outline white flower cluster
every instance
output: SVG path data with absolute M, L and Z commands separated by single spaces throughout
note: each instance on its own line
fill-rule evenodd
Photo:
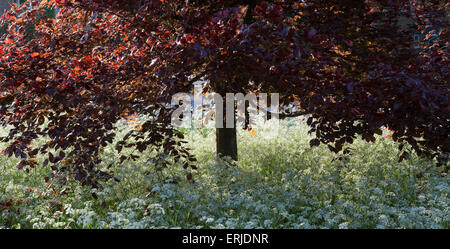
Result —
M 279 132 L 273 132 L 274 124 L 270 122 L 253 127 L 255 132 L 239 131 L 240 161 L 234 164 L 216 161 L 214 150 L 214 130 L 207 129 L 185 132 L 190 145 L 199 162 L 197 171 L 184 170 L 177 164 L 162 172 L 155 169 L 154 153 L 135 161 L 122 164 L 115 163 L 117 177 L 121 179 L 121 183 L 107 182 L 101 190 L 91 190 L 80 186 L 75 182 L 69 182 L 71 189 L 65 196 L 55 196 L 40 179 L 49 173 L 47 169 L 41 168 L 26 174 L 14 168 L 16 161 L 0 156 L 0 203 L 13 198 L 23 201 L 22 205 L 16 201 L 9 209 L 0 209 L 0 228 L 209 228 L 337 228 L 341 229 L 358 228 L 450 228 L 449 176 L 433 166 L 433 162 L 414 157 L 398 164 L 396 146 L 390 139 L 380 136 L 376 143 L 369 144 L 357 139 L 351 146 L 353 154 L 339 159 L 324 146 L 310 148 L 307 127 L 299 119 L 282 121 Z M 105 161 L 109 164 L 118 156 L 111 146 L 105 149 Z M 195 184 L 183 180 L 190 171 L 193 175 Z M 98 201 L 92 198 L 92 191 L 98 195 Z M 415 177 L 420 173 L 422 177 Z

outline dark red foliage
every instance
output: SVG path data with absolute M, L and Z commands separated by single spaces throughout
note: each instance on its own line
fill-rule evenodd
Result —
M 8 35 L 0 41 L 0 112 L 2 125 L 13 125 L 10 134 L 0 140 L 9 143 L 6 153 L 23 159 L 19 167 L 36 165 L 33 159 L 38 153 L 49 155 L 46 164 L 67 161 L 60 170 L 68 170 L 81 182 L 95 187 L 100 172 L 96 169 L 101 148 L 112 142 L 115 135 L 114 125 L 125 113 L 139 113 L 155 117 L 142 125 L 142 129 L 132 132 L 115 146 L 119 152 L 126 146 L 141 152 L 152 149 L 186 162 L 193 162 L 192 157 L 176 137 L 170 125 L 171 108 L 166 105 L 175 93 L 189 91 L 194 81 L 201 79 L 208 81 L 207 90 L 218 92 L 280 92 L 282 103 L 300 102 L 302 113 L 312 115 L 308 122 L 317 137 L 310 145 L 328 144 L 331 151 L 340 152 L 345 143 L 351 143 L 357 134 L 372 142 L 383 126 L 394 131 L 392 138 L 401 144 L 408 143 L 421 155 L 431 158 L 449 152 L 448 23 L 448 4 L 438 1 L 383 0 L 352 1 L 314 0 L 307 1 L 287 0 L 261 1 L 257 0 L 58 0 L 52 1 L 32 1 L 32 8 L 18 7 L 7 13 L 3 19 L 9 24 Z M 440 34 L 433 44 L 426 44 L 420 49 L 414 49 L 413 33 L 434 25 L 441 27 Z M 48 19 L 42 13 L 43 4 L 60 8 L 56 19 Z M 38 148 L 31 142 L 42 136 L 47 136 L 52 140 Z M 29 23 L 35 24 L 35 33 L 26 32 Z M 137 155 L 128 155 L 121 159 L 135 159 Z M 49 149 L 65 151 L 52 154 Z

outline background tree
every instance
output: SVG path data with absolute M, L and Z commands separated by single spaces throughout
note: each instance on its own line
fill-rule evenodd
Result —
M 2 125 L 12 125 L 10 134 L 0 140 L 9 143 L 6 154 L 22 158 L 19 168 L 37 165 L 33 158 L 39 153 L 46 153 L 48 157 L 44 164 L 67 160 L 65 166 L 53 169 L 68 171 L 84 184 L 96 186 L 98 177 L 110 175 L 97 169 L 100 150 L 115 138 L 115 125 L 124 114 L 134 112 L 151 117 L 140 129 L 131 132 L 115 146 L 120 153 L 123 147 L 134 148 L 140 152 L 156 150 L 168 157 L 164 165 L 174 160 L 186 167 L 194 167 L 195 160 L 182 145 L 183 136 L 170 127 L 172 107 L 167 105 L 175 93 L 191 91 L 194 81 L 203 80 L 207 82 L 204 90 L 220 93 L 280 92 L 282 104 L 300 103 L 301 112 L 295 113 L 281 113 L 281 117 L 311 114 L 307 122 L 316 138 L 311 141 L 311 147 L 325 143 L 334 152 L 342 151 L 344 143 L 352 143 L 358 134 L 368 141 L 375 141 L 374 134 L 381 134 L 381 126 L 394 130 L 393 139 L 402 146 L 408 142 L 420 155 L 432 158 L 449 152 L 449 127 L 448 50 L 439 46 L 428 46 L 420 50 L 413 49 L 412 33 L 429 25 L 438 25 L 443 28 L 436 42 L 448 39 L 447 5 L 437 1 L 418 1 L 392 0 L 368 1 L 220 0 L 216 1 L 194 0 L 68 0 L 34 1 L 28 10 L 25 6 L 14 8 L 2 18 L 9 23 L 8 34 L 0 43 L 0 112 Z M 217 129 L 217 151 L 222 155 L 237 159 L 236 129 Z M 55 19 L 46 18 L 44 6 L 61 9 Z M 47 137 L 51 140 L 37 148 L 32 142 L 39 137 Z M 412 21 L 411 26 L 400 28 L 399 20 L 402 16 Z M 25 32 L 27 23 L 36 23 L 33 35 Z M 120 160 L 134 159 L 139 155 L 123 155 Z

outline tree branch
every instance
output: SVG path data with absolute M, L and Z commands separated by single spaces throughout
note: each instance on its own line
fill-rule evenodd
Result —
M 250 2 L 248 6 L 244 20 L 244 24 L 249 25 L 253 22 L 253 17 L 252 13 L 254 9 L 256 6 L 256 1 L 254 0 Z
M 289 113 L 282 113 L 278 112 L 278 113 L 270 111 L 265 108 L 258 106 L 258 108 L 263 110 L 264 111 L 268 113 L 272 116 L 273 115 L 278 115 L 279 118 L 282 119 L 290 117 L 296 117 L 308 114 L 308 113 L 300 111 Z

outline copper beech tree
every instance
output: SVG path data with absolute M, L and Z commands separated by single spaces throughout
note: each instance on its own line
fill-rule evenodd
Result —
M 191 91 L 194 82 L 200 80 L 207 82 L 204 92 L 231 93 L 280 93 L 280 104 L 299 103 L 300 112 L 280 113 L 281 117 L 310 115 L 307 122 L 316 138 L 310 142 L 312 147 L 324 143 L 334 152 L 349 151 L 342 148 L 359 136 L 372 143 L 384 127 L 393 131 L 392 138 L 401 146 L 408 143 L 420 156 L 441 159 L 449 152 L 448 21 L 447 13 L 449 5 L 441 1 L 377 0 L 356 1 L 352 0 L 271 0 L 66 0 L 40 1 L 32 0 L 21 6 L 15 6 L 3 16 L 2 23 L 9 26 L 0 43 L 0 113 L 2 125 L 11 127 L 9 134 L 0 140 L 8 145 L 4 153 L 22 159 L 18 168 L 37 167 L 36 155 L 45 154 L 44 165 L 50 164 L 53 170 L 67 172 L 86 185 L 97 186 L 99 177 L 111 175 L 98 169 L 101 148 L 114 141 L 117 123 L 125 113 L 137 113 L 151 117 L 137 130 L 132 131 L 114 146 L 120 153 L 123 148 L 135 148 L 135 153 L 122 155 L 121 160 L 138 158 L 138 154 L 156 150 L 166 157 L 165 164 L 174 163 L 195 168 L 195 159 L 183 145 L 183 136 L 171 127 L 171 98 L 175 93 Z M 221 155 L 237 158 L 236 130 L 217 129 L 217 150 Z M 418 48 L 414 46 L 413 34 L 432 26 L 440 27 L 433 35 L 436 39 Z M 45 16 L 43 7 L 59 10 L 54 20 Z M 32 142 L 41 137 L 48 139 L 42 146 Z M 400 148 L 404 152 L 399 159 L 406 158 L 406 149 Z

